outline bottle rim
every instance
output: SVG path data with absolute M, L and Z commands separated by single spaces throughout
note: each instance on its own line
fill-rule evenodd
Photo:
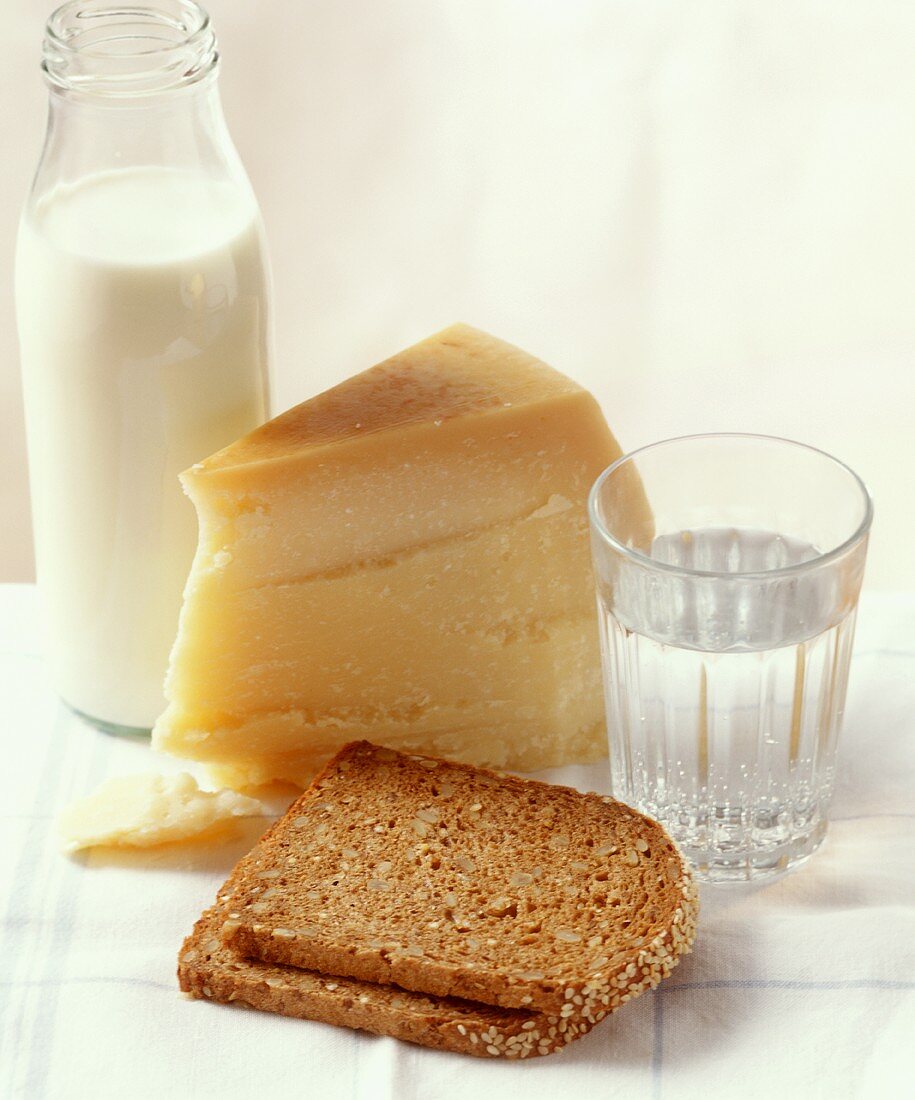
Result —
M 216 69 L 219 59 L 216 39 L 208 12 L 194 0 L 135 0 L 123 5 L 114 0 L 68 0 L 53 12 L 46 23 L 41 68 L 51 88 L 59 92 L 103 98 L 137 98 L 183 89 L 200 83 Z

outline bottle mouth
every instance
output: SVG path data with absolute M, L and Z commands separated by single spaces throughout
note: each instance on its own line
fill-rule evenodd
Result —
M 70 0 L 52 12 L 45 29 L 42 69 L 50 85 L 58 91 L 107 98 L 127 98 L 155 95 L 195 85 L 211 73 L 219 63 L 216 39 L 207 12 L 192 0 L 150 0 L 124 5 L 112 4 L 111 0 Z

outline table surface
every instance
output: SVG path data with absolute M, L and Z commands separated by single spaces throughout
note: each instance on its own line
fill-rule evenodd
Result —
M 144 743 L 107 737 L 83 726 L 54 698 L 41 655 L 35 592 L 30 586 L 0 586 L 0 679 L 6 701 L 4 793 L 0 815 L 0 1097 L 223 1097 L 319 1095 L 325 1100 L 400 1100 L 499 1095 L 523 1087 L 527 1100 L 573 1096 L 678 1098 L 739 1092 L 742 1097 L 891 1097 L 905 1095 L 915 1015 L 915 594 L 873 594 L 863 597 L 830 833 L 819 853 L 804 867 L 764 886 L 704 887 L 697 947 L 662 987 L 630 1004 L 560 1056 L 521 1063 L 476 1060 L 312 1023 L 178 998 L 174 969 L 178 946 L 237 858 L 251 846 L 265 822 L 248 822 L 242 834 L 218 846 L 188 845 L 133 855 L 98 852 L 67 860 L 56 850 L 54 819 L 59 808 L 111 775 L 146 770 L 180 770 L 180 763 L 156 757 Z M 606 765 L 559 769 L 548 776 L 587 789 L 607 789 Z

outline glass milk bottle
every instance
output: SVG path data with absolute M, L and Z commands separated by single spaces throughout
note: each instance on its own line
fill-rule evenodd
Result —
M 259 425 L 267 416 L 270 315 L 268 271 L 258 206 L 224 123 L 217 84 L 219 55 L 207 14 L 191 0 L 135 0 L 123 8 L 106 0 L 74 0 L 55 11 L 47 24 L 42 67 L 51 93 L 46 143 L 21 222 L 16 263 L 16 300 L 21 352 L 38 581 L 46 613 L 49 653 L 55 685 L 66 704 L 95 725 L 113 732 L 147 732 L 164 706 L 162 685 L 196 539 L 195 511 L 180 489 L 179 472 Z

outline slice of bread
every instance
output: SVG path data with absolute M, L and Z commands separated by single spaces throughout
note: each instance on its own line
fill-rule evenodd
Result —
M 441 996 L 454 996 L 505 1007 L 528 1007 L 559 1016 L 562 1021 L 591 1024 L 667 975 L 694 939 L 698 900 L 688 867 L 660 825 L 611 798 L 356 742 L 346 746 L 260 843 L 241 874 L 221 936 L 238 954 Z
M 243 958 L 222 944 L 218 936 L 239 875 L 245 868 L 245 860 L 220 891 L 216 904 L 204 913 L 180 949 L 178 972 L 180 988 L 193 997 L 226 1003 L 234 1002 L 274 1013 L 369 1031 L 430 1047 L 481 1056 L 520 1058 L 554 1053 L 590 1028 L 522 1009 L 504 1009 L 453 998 L 439 998 L 382 985 Z

